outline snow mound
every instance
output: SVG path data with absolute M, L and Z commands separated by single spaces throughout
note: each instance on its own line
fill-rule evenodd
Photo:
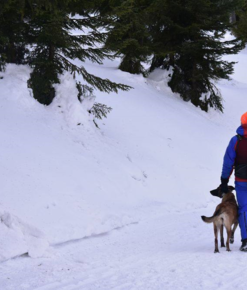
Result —
M 16 102 L 19 107 L 26 108 L 30 108 L 34 106 L 37 102 L 32 96 L 32 90 L 27 87 L 27 82 L 30 77 L 31 70 L 28 66 L 22 65 L 8 64 L 4 72 L 0 72 L 0 78 L 1 98 L 7 99 Z
M 8 65 L 5 72 L 0 74 L 0 92 L 0 130 L 1 134 L 0 151 L 0 175 L 2 188 L 0 203 L 1 236 L 0 241 L 0 261 L 27 253 L 33 257 L 43 256 L 49 245 L 53 246 L 65 242 L 101 234 L 129 224 L 140 223 L 156 213 L 159 204 L 169 213 L 189 211 L 215 204 L 215 200 L 208 192 L 218 186 L 225 148 L 239 124 L 239 119 L 246 106 L 246 82 L 242 82 L 244 74 L 241 66 L 237 66 L 232 82 L 218 82 L 224 98 L 225 115 L 211 110 L 208 114 L 199 110 L 190 103 L 185 103 L 167 87 L 166 81 L 170 72 L 157 69 L 146 79 L 141 76 L 128 74 L 117 70 L 118 63 L 107 61 L 101 66 L 87 62 L 85 66 L 88 72 L 103 78 L 107 77 L 112 81 L 132 86 L 133 90 L 115 95 L 96 91 L 97 101 L 113 108 L 107 119 L 99 120 L 100 131 L 94 125 L 88 112 L 95 97 L 89 96 L 80 103 L 75 86 L 76 82 L 70 74 L 60 75 L 60 84 L 56 85 L 56 97 L 50 106 L 43 106 L 33 99 L 27 84 L 31 70 L 24 66 Z M 246 53 L 236 56 L 246 63 Z M 31 221 L 32 226 L 21 221 Z
M 7 260 L 7 259 L 27 253 L 30 257 L 35 258 L 43 256 L 43 255 L 48 248 L 49 244 L 45 237 L 43 233 L 34 227 L 25 223 L 15 216 L 7 212 L 0 210 L 0 233 L 1 231 L 0 240 L 0 262 Z
M 56 91 L 56 95 L 49 109 L 57 111 L 64 115 L 64 118 L 69 126 L 73 128 L 74 126 L 82 125 L 89 128 L 92 124 L 90 124 L 91 117 L 88 111 L 92 108 L 95 98 L 94 96 L 84 98 L 82 102 L 79 101 L 78 96 L 78 91 L 76 87 L 76 80 L 69 72 L 60 75 L 60 84 L 54 85 Z

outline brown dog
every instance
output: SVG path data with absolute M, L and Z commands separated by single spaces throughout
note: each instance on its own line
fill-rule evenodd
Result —
M 218 232 L 220 228 L 221 243 L 221 247 L 225 247 L 223 233 L 223 227 L 225 226 L 227 233 L 226 250 L 230 252 L 229 242 L 232 243 L 234 242 L 234 233 L 237 227 L 238 223 L 238 208 L 234 194 L 233 195 L 232 190 L 234 190 L 234 187 L 230 186 L 228 187 L 229 191 L 228 193 L 223 195 L 222 200 L 222 202 L 217 206 L 215 211 L 212 217 L 209 217 L 201 216 L 202 220 L 207 223 L 212 223 L 212 221 L 214 225 L 215 245 L 215 253 L 219 252 L 218 245 Z M 233 229 L 232 230 L 232 225 L 234 225 Z M 218 189 L 220 193 L 220 188 L 218 188 Z

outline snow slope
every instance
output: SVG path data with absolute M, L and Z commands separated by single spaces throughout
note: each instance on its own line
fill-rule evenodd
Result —
M 243 290 L 244 276 L 234 280 L 233 276 L 243 269 L 244 261 L 243 254 L 237 251 L 240 244 L 239 231 L 231 254 L 223 252 L 220 258 L 213 255 L 213 232 L 211 227 L 202 223 L 200 215 L 210 215 L 219 201 L 209 195 L 209 191 L 219 185 L 223 155 L 230 138 L 234 135 L 242 113 L 246 111 L 246 96 L 247 82 L 244 72 L 247 60 L 247 51 L 245 50 L 229 59 L 238 61 L 232 82 L 223 81 L 218 84 L 224 98 L 225 113 L 221 114 L 212 110 L 207 114 L 171 93 L 165 82 L 166 72 L 157 69 L 148 79 L 117 70 L 118 61 L 105 61 L 103 66 L 87 63 L 86 68 L 90 72 L 134 87 L 130 92 L 121 92 L 117 95 L 96 92 L 97 100 L 113 108 L 107 119 L 99 122 L 100 130 L 96 128 L 86 110 L 92 100 L 85 101 L 82 105 L 76 101 L 76 92 L 73 88 L 73 80 L 70 75 L 61 76 L 62 83 L 57 87 L 58 95 L 52 106 L 46 107 L 39 104 L 32 98 L 26 83 L 30 71 L 27 67 L 9 65 L 0 82 L 1 165 L 0 174 L 2 186 L 0 204 L 0 262 L 0 280 L 1 290 L 42 289 L 65 289 L 183 289 L 192 288 L 199 289 L 228 289 L 227 281 Z M 230 279 L 224 280 L 225 265 Z M 213 268 L 219 260 L 220 268 Z M 26 254 L 36 259 L 27 258 Z M 232 271 L 230 258 L 234 267 Z

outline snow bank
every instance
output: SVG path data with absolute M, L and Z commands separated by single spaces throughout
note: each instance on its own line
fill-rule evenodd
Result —
M 20 66 L 8 65 L 0 83 L 0 89 L 2 96 L 0 100 L 0 127 L 2 138 L 0 154 L 1 162 L 0 175 L 2 187 L 2 192 L 0 202 L 2 213 L 2 220 L 1 227 L 5 233 L 0 252 L 2 260 L 26 253 L 33 257 L 42 255 L 47 247 L 48 243 L 53 245 L 72 240 L 99 234 L 138 221 L 138 217 L 128 211 L 128 205 L 137 206 L 143 198 L 141 192 L 134 194 L 125 192 L 136 180 L 142 173 L 137 166 L 132 165 L 125 152 L 118 148 L 117 142 L 106 137 L 95 127 L 87 110 L 93 100 L 86 100 L 82 104 L 78 101 L 77 92 L 74 88 L 75 80 L 68 74 L 61 76 L 61 84 L 57 86 L 57 97 L 52 105 L 48 107 L 42 105 L 32 98 L 31 93 L 26 84 L 30 71 L 26 66 Z M 34 234 L 26 224 L 32 224 L 33 228 L 43 232 L 45 237 Z M 11 212 L 13 222 L 9 223 L 7 216 L 4 212 Z M 26 221 L 25 227 L 23 224 L 20 220 Z
M 43 256 L 45 252 L 48 248 L 49 244 L 44 235 L 44 234 L 37 229 L 23 222 L 18 218 L 11 214 L 7 212 L 0 210 L 0 233 L 1 231 L 0 240 L 0 262 L 8 259 L 17 256 L 27 253 L 30 257 L 35 258 Z
M 31 70 L 28 66 L 21 65 L 7 64 L 5 72 L 0 72 L 0 77 L 4 79 L 0 79 L 1 95 L 1 99 L 10 100 L 16 103 L 17 106 L 21 108 L 31 108 L 36 102 L 32 97 L 32 90 L 27 88 L 27 81 L 30 77 Z
M 33 99 L 26 83 L 31 70 L 24 66 L 8 65 L 5 73 L 0 73 L 4 78 L 0 80 L 0 129 L 1 133 L 0 154 L 1 163 L 0 172 L 0 179 L 2 187 L 0 203 L 1 228 L 4 233 L 1 237 L 0 259 L 2 260 L 26 253 L 33 257 L 42 255 L 48 246 L 95 235 L 139 221 L 154 213 L 159 205 L 171 212 L 189 211 L 196 208 L 205 208 L 217 202 L 208 192 L 219 185 L 223 155 L 230 138 L 234 135 L 241 115 L 246 111 L 246 94 L 247 84 L 243 77 L 243 67 L 238 66 L 231 82 L 222 81 L 218 84 L 224 97 L 225 115 L 211 110 L 208 114 L 181 100 L 178 96 L 171 93 L 164 80 L 167 76 L 167 72 L 156 70 L 147 80 L 138 75 L 133 75 L 117 70 L 118 62 L 105 61 L 104 65 L 100 66 L 87 62 L 85 66 L 89 73 L 120 83 L 132 86 L 132 91 L 109 95 L 96 91 L 97 102 L 104 103 L 113 108 L 107 119 L 99 121 L 100 131 L 95 127 L 87 111 L 94 99 L 89 99 L 82 103 L 78 101 L 75 81 L 70 74 L 61 75 L 61 84 L 56 85 L 57 96 L 51 106 L 43 106 Z M 247 55 L 245 51 L 236 57 L 245 63 Z
M 51 105 L 50 109 L 53 111 L 57 111 L 64 115 L 64 117 L 69 127 L 73 127 L 81 125 L 85 127 L 85 126 L 89 127 L 89 121 L 92 119 L 87 111 L 92 108 L 95 99 L 93 96 L 91 97 L 84 98 L 81 103 L 78 99 L 78 91 L 76 87 L 76 81 L 70 73 L 65 73 L 60 76 L 60 84 L 54 85 L 56 92 L 56 96 L 54 100 Z

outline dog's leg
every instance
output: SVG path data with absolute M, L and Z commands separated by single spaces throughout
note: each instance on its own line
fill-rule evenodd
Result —
M 215 249 L 214 253 L 219 253 L 218 244 L 218 226 L 217 228 L 216 224 L 214 224 L 214 228 L 215 242 Z
M 229 245 L 230 238 L 232 234 L 231 227 L 232 226 L 228 225 L 226 226 L 227 234 L 226 249 L 227 251 L 231 251 Z
M 234 242 L 234 234 L 237 227 L 238 226 L 238 222 L 237 222 L 235 223 L 234 224 L 234 228 L 233 226 L 232 233 L 230 239 L 230 243 L 233 244 Z
M 221 241 L 221 247 L 225 247 L 224 241 L 223 230 L 223 223 L 220 227 L 220 231 Z

